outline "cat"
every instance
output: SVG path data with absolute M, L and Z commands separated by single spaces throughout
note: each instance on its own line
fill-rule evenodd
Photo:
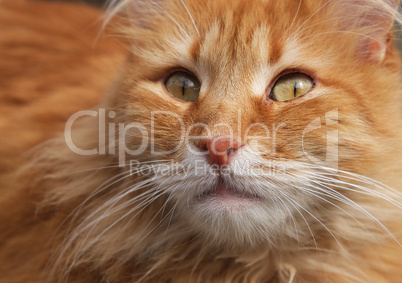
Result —
M 400 282 L 401 239 L 401 133 L 400 61 L 393 37 L 393 22 L 400 19 L 397 9 L 399 0 L 321 0 L 285 1 L 262 0 L 244 1 L 206 0 L 127 0 L 111 1 L 102 28 L 96 11 L 72 4 L 3 1 L 0 5 L 0 28 L 14 22 L 15 31 L 0 42 L 0 55 L 9 46 L 38 45 L 20 58 L 21 50 L 11 49 L 12 56 L 1 56 L 0 73 L 7 74 L 6 62 L 18 62 L 10 77 L 0 80 L 5 87 L 0 92 L 6 104 L 1 124 L 3 128 L 0 225 L 0 282 Z M 45 57 L 42 63 L 57 64 L 57 68 L 39 70 L 39 76 L 30 77 L 26 57 L 51 54 L 54 45 L 55 57 Z M 26 23 L 23 17 L 32 11 L 42 16 Z M 21 102 L 16 94 L 19 84 L 28 92 Z M 57 58 L 74 66 L 65 73 Z M 107 36 L 117 34 L 123 39 L 119 44 Z M 102 29 L 106 35 L 97 40 L 96 30 Z M 62 78 L 41 77 L 55 72 Z M 29 36 L 22 44 L 18 34 Z M 115 29 L 104 28 L 111 20 Z M 62 19 L 51 17 L 61 11 Z

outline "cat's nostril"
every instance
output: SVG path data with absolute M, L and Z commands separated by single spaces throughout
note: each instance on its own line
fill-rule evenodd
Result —
M 230 160 L 229 160 L 231 155 L 242 146 L 239 140 L 234 138 L 222 137 L 217 137 L 209 139 L 201 139 L 198 144 L 199 148 L 209 151 L 210 159 L 210 164 L 224 165 L 228 165 Z
M 207 143 L 207 141 L 210 139 L 203 138 L 199 140 L 198 143 L 198 147 L 203 150 L 208 150 Z

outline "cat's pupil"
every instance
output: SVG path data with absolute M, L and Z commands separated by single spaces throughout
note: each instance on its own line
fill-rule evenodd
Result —
M 168 92 L 175 97 L 185 102 L 193 102 L 197 100 L 199 95 L 201 85 L 198 79 L 193 75 L 189 73 L 185 72 L 175 72 L 169 76 L 165 82 L 165 87 Z
M 182 87 L 182 94 L 184 97 L 185 93 L 186 85 L 186 80 L 183 80 Z

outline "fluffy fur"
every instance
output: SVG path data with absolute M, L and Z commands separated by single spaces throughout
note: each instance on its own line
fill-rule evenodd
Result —
M 402 258 L 401 239 L 401 115 L 399 56 L 393 44 L 391 24 L 397 16 L 397 1 L 325 1 L 309 0 L 299 1 L 213 1 L 179 0 L 151 1 L 140 0 L 112 3 L 108 18 L 120 17 L 119 29 L 130 42 L 130 52 L 119 76 L 101 106 L 117 114 L 107 119 L 107 123 L 138 123 L 144 126 L 152 140 L 141 155 L 118 154 L 123 142 L 131 150 L 140 148 L 144 136 L 138 131 L 127 132 L 124 140 L 118 140 L 117 128 L 99 132 L 98 118 L 85 118 L 73 131 L 73 141 L 83 149 L 98 149 L 98 155 L 83 156 L 73 153 L 62 135 L 40 145 L 22 160 L 19 153 L 62 129 L 64 120 L 75 111 L 93 105 L 120 65 L 126 50 L 107 39 L 96 44 L 98 53 L 89 52 L 97 30 L 76 31 L 95 21 L 98 13 L 83 7 L 64 6 L 62 19 L 52 18 L 52 4 L 2 2 L 0 12 L 8 17 L 0 17 L 1 26 L 12 24 L 30 36 L 19 42 L 12 33 L 0 39 L 0 53 L 5 54 L 7 46 L 32 46 L 36 42 L 39 49 L 13 49 L 0 58 L 15 72 L 9 80 L 1 76 L 0 83 L 8 85 L 1 90 L 2 98 L 8 101 L 2 126 L 9 135 L 3 136 L 2 185 L 0 221 L 1 236 L 0 273 L 4 282 L 231 282 L 399 282 L 402 277 L 400 262 Z M 190 136 L 202 137 L 208 135 L 205 126 L 210 127 L 212 136 L 234 135 L 247 142 L 233 157 L 225 182 L 264 200 L 245 202 L 241 207 L 200 199 L 217 181 L 217 176 L 208 173 L 201 177 L 195 173 L 194 163 L 209 167 L 207 154 L 190 141 L 192 151 L 182 143 L 181 128 L 190 129 Z M 303 72 L 314 78 L 316 85 L 310 93 L 289 102 L 276 102 L 266 98 L 277 77 L 288 71 Z M 200 97 L 195 103 L 184 103 L 169 96 L 162 85 L 168 73 L 179 68 L 191 71 L 202 81 Z M 38 78 L 25 73 L 31 66 L 19 54 L 48 56 L 58 50 L 57 46 L 65 47 L 53 57 L 43 57 L 43 63 L 58 64 L 56 71 L 42 68 Z M 167 176 L 141 174 L 145 165 L 153 169 L 165 163 L 172 170 L 171 160 L 189 169 L 184 179 L 181 170 Z M 255 167 L 282 168 L 281 174 L 243 175 L 236 166 L 247 162 Z M 16 97 L 18 86 L 25 87 L 23 99 L 39 97 L 17 107 L 9 97 Z M 18 15 L 26 15 L 29 4 L 42 15 L 26 24 Z M 88 98 L 87 103 L 79 104 L 67 94 L 76 81 L 79 87 L 75 94 Z M 168 111 L 182 118 L 184 126 L 172 115 L 157 115 L 152 119 L 152 111 Z M 66 61 L 83 73 L 66 72 L 59 60 Z M 127 162 L 134 159 L 142 166 L 131 172 Z M 172 153 L 152 154 L 152 145 L 160 152 L 179 148 Z M 44 118 L 27 127 L 30 116 Z M 263 125 L 270 129 L 270 139 L 255 139 L 266 135 Z M 306 133 L 305 129 L 312 125 L 322 127 Z M 99 143 L 99 135 L 114 138 Z M 6 64 L 0 64 L 0 73 L 7 72 Z M 86 15 L 83 22 L 77 22 L 78 15 Z M 248 125 L 259 124 L 246 132 Z M 263 149 L 264 153 L 256 153 L 254 148 Z M 119 166 L 122 156 L 127 164 Z M 43 81 L 45 89 L 36 86 Z M 52 31 L 61 36 L 58 41 Z

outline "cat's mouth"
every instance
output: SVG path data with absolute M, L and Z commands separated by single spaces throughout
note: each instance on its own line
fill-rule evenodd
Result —
M 218 184 L 217 186 L 210 189 L 206 191 L 200 196 L 200 200 L 218 202 L 223 204 L 232 206 L 233 205 L 245 204 L 251 202 L 260 201 L 261 197 L 257 195 L 247 192 L 238 189 L 234 187 L 231 187 L 225 184 Z

